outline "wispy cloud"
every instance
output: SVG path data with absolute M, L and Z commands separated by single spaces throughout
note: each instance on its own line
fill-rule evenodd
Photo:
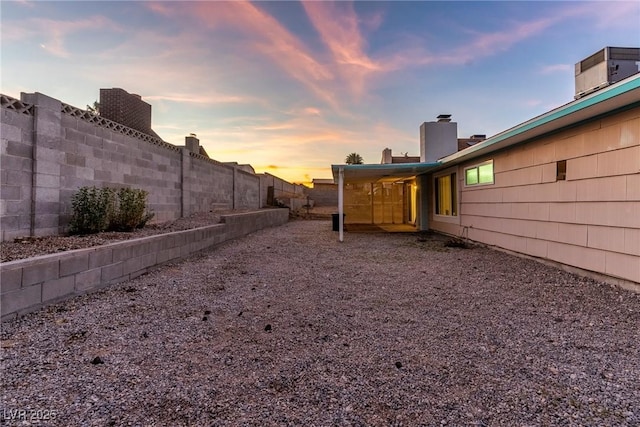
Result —
M 332 80 L 334 76 L 330 69 L 316 59 L 308 47 L 297 37 L 289 31 L 274 18 L 251 3 L 245 2 L 197 2 L 193 3 L 180 3 L 180 8 L 186 7 L 193 17 L 201 21 L 210 28 L 224 27 L 243 34 L 247 41 L 249 47 L 260 54 L 269 58 L 271 62 L 312 91 L 317 96 L 332 105 L 336 104 L 335 96 L 323 83 Z
M 365 79 L 372 73 L 382 71 L 384 67 L 366 54 L 366 40 L 359 28 L 359 19 L 351 3 L 317 2 L 302 2 L 309 18 L 333 56 L 333 60 L 337 66 L 341 75 L 345 80 L 352 94 L 361 97 L 365 90 Z M 372 25 L 381 25 L 381 16 Z
M 85 32 L 89 30 L 98 30 L 106 28 L 117 31 L 119 27 L 116 23 L 103 16 L 95 15 L 79 20 L 58 20 L 39 18 L 32 18 L 20 23 L 17 25 L 8 25 L 7 28 L 3 28 L 3 38 L 5 42 L 13 42 L 19 40 L 31 39 L 35 38 L 40 40 L 38 45 L 44 50 L 55 57 L 68 58 L 72 54 L 66 46 L 66 39 L 78 33 Z
M 467 30 L 468 38 L 460 42 L 458 46 L 448 50 L 449 53 L 445 52 L 428 51 L 420 47 L 413 49 L 408 56 L 406 52 L 400 52 L 393 61 L 399 67 L 406 65 L 430 65 L 435 64 L 462 65 L 470 63 L 508 51 L 515 45 L 542 33 L 546 29 L 558 22 L 562 18 L 555 17 L 545 17 L 525 22 L 513 22 L 496 31 L 488 32 L 483 32 L 476 30 Z
M 537 35 L 566 17 L 568 12 L 524 22 L 513 22 L 494 32 L 467 31 L 468 38 L 447 51 L 439 51 L 420 38 L 416 37 L 381 54 L 373 55 L 368 53 L 367 39 L 361 26 L 372 32 L 383 25 L 383 12 L 372 13 L 364 19 L 358 16 L 351 2 L 303 2 L 302 6 L 330 55 L 314 51 L 275 18 L 256 5 L 243 1 L 231 2 L 148 3 L 147 7 L 156 13 L 166 16 L 186 16 L 203 24 L 210 34 L 217 34 L 218 30 L 237 34 L 232 43 L 234 48 L 245 52 L 249 50 L 269 58 L 270 62 L 309 90 L 315 97 L 346 116 L 350 112 L 343 106 L 361 102 L 374 91 L 376 82 L 395 71 L 438 64 L 462 65 L 507 51 L 517 44 Z M 178 43 L 174 48 L 179 49 L 190 44 Z M 378 47 L 378 52 L 384 52 L 386 46 Z
M 595 28 L 599 30 L 603 30 L 609 28 L 628 28 L 637 30 L 640 17 L 640 3 L 636 1 L 609 1 L 605 3 L 596 1 L 589 1 L 585 2 L 569 2 L 569 6 L 562 11 L 562 16 L 566 18 L 585 17 L 593 21 Z
M 212 105 L 217 104 L 240 103 L 254 103 L 258 99 L 249 97 L 237 95 L 211 94 L 207 95 L 188 93 L 170 93 L 168 94 L 146 96 L 144 101 L 166 101 L 191 104 Z
M 577 18 L 586 19 L 598 28 L 603 29 L 614 26 L 629 26 L 637 29 L 638 16 L 640 16 L 640 4 L 636 2 L 615 1 L 607 3 L 605 8 L 601 2 L 575 2 L 564 3 L 562 7 L 554 10 L 553 15 L 535 17 L 528 21 L 508 21 L 504 27 L 495 31 L 487 32 L 476 30 L 467 30 L 468 38 L 460 42 L 457 47 L 450 48 L 448 53 L 439 51 L 422 38 L 412 37 L 404 39 L 402 45 L 394 46 L 395 52 L 382 60 L 387 70 L 397 70 L 413 67 L 429 66 L 434 64 L 457 65 L 462 65 L 504 53 L 523 41 L 539 36 L 552 27 Z M 558 71 L 566 71 L 572 65 L 558 64 L 549 66 L 542 70 L 543 74 Z
M 508 50 L 514 45 L 533 36 L 540 34 L 546 29 L 558 21 L 558 18 L 544 18 L 528 22 L 517 23 L 510 26 L 504 31 L 483 34 L 479 33 L 474 38 L 471 43 L 457 50 L 459 56 L 466 61 L 475 56 L 490 56 Z
M 542 100 L 538 99 L 529 99 L 524 101 L 524 105 L 528 107 L 535 107 L 540 105 L 544 102 Z
M 33 1 L 29 0 L 15 0 L 15 3 L 25 7 L 34 8 L 35 6 Z
M 573 66 L 570 64 L 553 64 L 542 67 L 539 71 L 540 74 L 566 73 L 572 70 Z

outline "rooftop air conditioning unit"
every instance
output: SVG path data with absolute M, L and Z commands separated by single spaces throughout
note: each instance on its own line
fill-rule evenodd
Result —
M 640 71 L 640 48 L 606 47 L 583 60 L 575 64 L 575 99 L 577 99 L 624 79 Z

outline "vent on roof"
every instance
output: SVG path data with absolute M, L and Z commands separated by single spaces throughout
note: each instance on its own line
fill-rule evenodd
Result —
M 437 122 L 450 122 L 451 120 L 451 114 L 441 114 L 437 116 Z
M 628 77 L 639 72 L 640 60 L 640 48 L 606 47 L 579 62 L 575 64 L 575 100 Z

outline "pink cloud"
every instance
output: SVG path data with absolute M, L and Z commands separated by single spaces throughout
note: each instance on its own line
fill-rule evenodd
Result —
M 335 62 L 342 65 L 354 65 L 365 69 L 376 70 L 381 68 L 378 64 L 367 56 L 364 52 L 366 45 L 366 41 L 360 32 L 358 24 L 358 18 L 351 4 L 347 3 L 313 2 L 305 2 L 303 5 L 310 19 L 322 38 L 333 54 Z
M 306 13 L 332 54 L 335 63 L 351 92 L 358 97 L 362 96 L 365 90 L 365 83 L 368 76 L 374 73 L 383 71 L 384 67 L 378 62 L 369 57 L 365 52 L 367 46 L 366 41 L 361 32 L 359 26 L 360 21 L 351 3 L 313 2 L 303 2 Z M 381 22 L 381 14 L 370 25 L 379 26 Z
M 318 108 L 312 107 L 307 107 L 303 109 L 303 114 L 314 116 L 319 116 L 323 113 Z
M 185 103 L 209 105 L 215 104 L 238 103 L 252 103 L 257 102 L 257 99 L 243 96 L 218 94 L 202 94 L 180 93 L 172 93 L 164 95 L 154 95 L 145 97 L 145 101 L 165 101 Z
M 171 4 L 167 2 L 150 1 L 144 4 L 148 9 L 155 13 L 165 16 L 171 16 L 175 14 L 175 9 L 169 5 Z
M 562 12 L 563 17 L 567 17 L 584 16 L 593 20 L 596 28 L 600 30 L 613 27 L 618 28 L 631 28 L 637 31 L 640 17 L 640 4 L 636 1 L 610 1 L 605 3 L 599 2 L 579 2 L 573 3 Z
M 330 69 L 315 59 L 313 53 L 294 35 L 285 28 L 274 18 L 252 4 L 244 2 L 201 2 L 189 3 L 189 12 L 209 27 L 225 26 L 244 34 L 251 48 L 265 56 L 291 76 L 303 84 L 319 97 L 330 104 L 336 105 L 334 93 L 324 84 L 333 80 L 334 76 Z

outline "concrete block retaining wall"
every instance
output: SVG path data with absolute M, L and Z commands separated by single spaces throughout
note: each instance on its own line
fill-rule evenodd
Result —
M 101 246 L 13 261 L 0 264 L 0 314 L 3 321 L 10 319 L 58 301 L 137 277 L 162 264 L 217 245 L 225 241 L 241 237 L 261 229 L 281 225 L 288 221 L 289 209 L 266 209 L 258 211 L 222 216 L 222 223 L 200 228 L 129 240 Z

